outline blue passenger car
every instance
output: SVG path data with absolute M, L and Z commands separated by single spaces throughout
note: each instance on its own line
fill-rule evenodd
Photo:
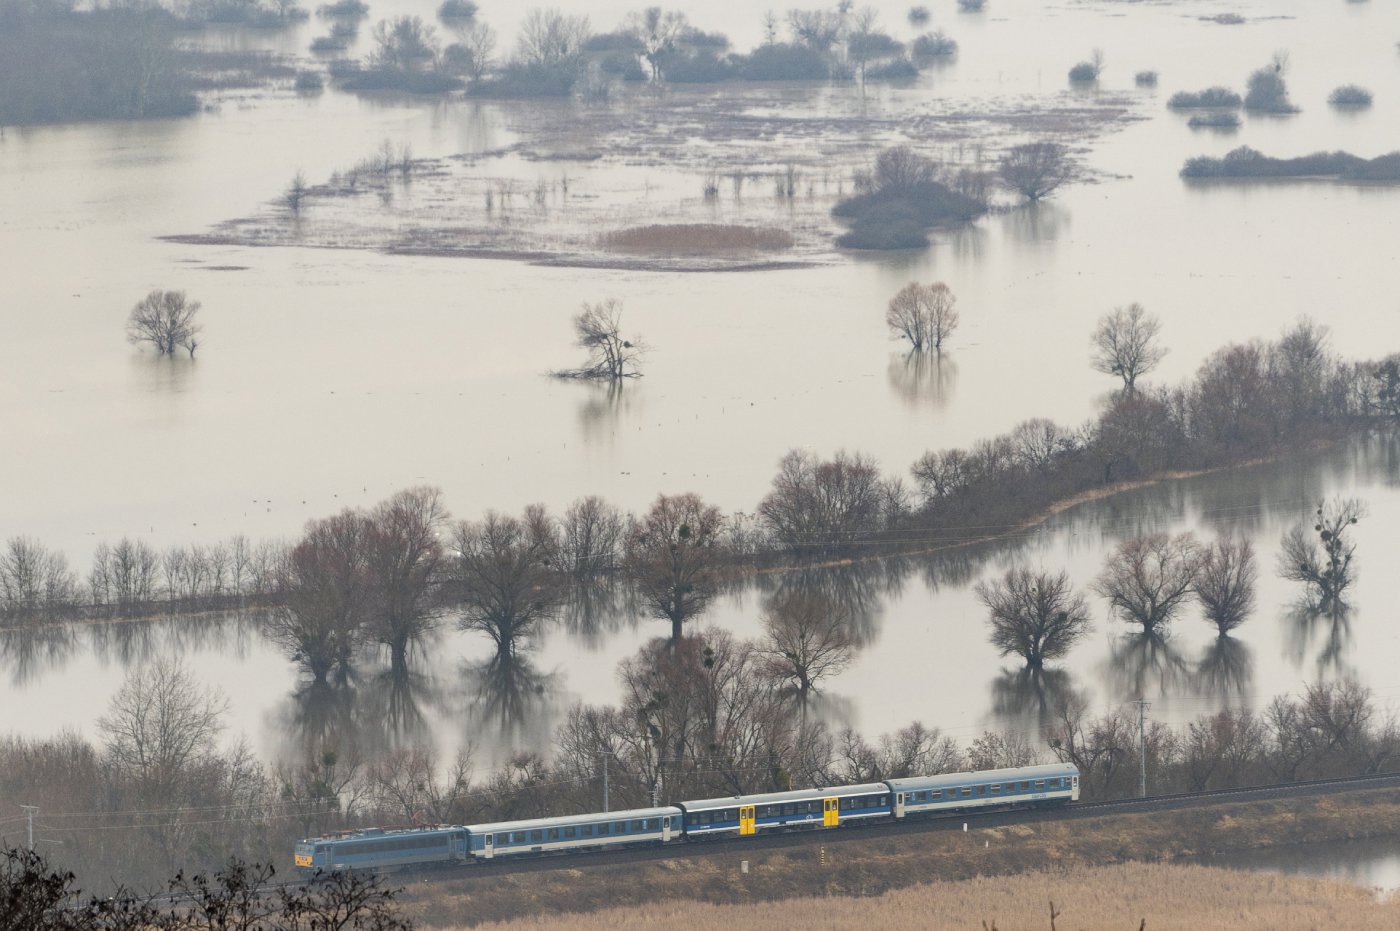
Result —
M 1078 769 L 1070 763 L 1045 765 L 965 773 L 956 773 L 887 780 L 886 784 L 894 795 L 894 812 L 896 819 L 911 814 L 938 811 L 951 811 L 1029 803 L 1042 804 L 1077 800 L 1079 796 Z
M 652 808 L 474 825 L 470 827 L 470 852 L 474 858 L 485 859 L 570 850 L 668 842 L 682 837 L 681 809 L 673 807 Z
M 468 856 L 468 829 L 461 826 L 440 826 L 429 828 L 395 829 L 366 829 L 300 841 L 295 848 L 295 864 L 299 870 L 383 869 L 420 864 L 461 861 Z
M 834 827 L 846 821 L 890 816 L 892 800 L 889 788 L 883 783 L 866 784 L 681 802 L 679 807 L 685 811 L 685 829 L 688 837 L 748 835 L 762 830 L 804 826 L 819 827 Z

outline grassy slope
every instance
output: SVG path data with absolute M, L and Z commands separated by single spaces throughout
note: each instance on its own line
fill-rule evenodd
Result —
M 926 883 L 931 879 L 960 880 L 1041 870 L 1096 868 L 1125 861 L 1153 861 L 1229 849 L 1369 837 L 1400 832 L 1400 790 L 1389 789 L 1285 801 L 1246 803 L 1154 814 L 1124 815 L 958 832 L 923 833 L 870 838 L 857 831 L 814 834 L 810 845 L 749 853 L 734 845 L 717 852 L 692 853 L 688 848 L 665 860 L 590 868 L 584 856 L 555 871 L 508 875 L 473 874 L 470 878 L 411 883 L 405 899 L 408 914 L 426 926 L 451 927 L 532 915 L 547 923 L 552 916 L 624 906 L 644 905 L 648 914 L 692 912 L 694 903 L 743 904 L 818 896 L 869 897 Z M 868 903 L 847 903 L 856 917 L 868 913 Z M 740 873 L 740 859 L 750 860 L 750 873 Z M 602 920 L 611 928 L 620 917 L 603 915 Z M 1122 897 L 1128 890 L 1111 888 L 1105 894 Z M 826 865 L 819 863 L 819 848 L 825 847 Z M 1072 921 L 1061 928 L 1082 926 Z

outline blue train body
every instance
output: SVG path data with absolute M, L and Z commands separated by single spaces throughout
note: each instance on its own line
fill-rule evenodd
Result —
M 836 827 L 846 823 L 999 807 L 1062 804 L 1079 798 L 1079 771 L 1071 764 L 1053 764 L 967 773 L 955 773 L 886 780 L 882 782 L 680 802 L 674 806 L 462 826 L 401 829 L 366 829 L 304 840 L 296 845 L 295 860 L 298 870 L 383 869 L 427 864 L 491 860 L 554 853 L 583 852 L 636 845 L 661 845 L 715 837 L 741 837 L 768 831 Z

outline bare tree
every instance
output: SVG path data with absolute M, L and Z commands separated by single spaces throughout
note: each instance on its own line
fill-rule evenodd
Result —
M 855 644 L 851 632 L 849 611 L 840 604 L 822 596 L 800 591 L 782 591 L 769 602 L 763 617 L 765 635 L 757 647 L 764 658 L 763 669 L 768 676 L 781 683 L 804 706 L 811 693 L 817 691 L 819 680 L 842 672 L 853 659 Z
M 1279 572 L 1285 579 L 1306 584 L 1322 609 L 1344 602 L 1344 593 L 1354 580 L 1353 562 L 1356 546 L 1350 535 L 1350 528 L 1366 515 L 1366 506 L 1360 499 L 1339 497 L 1318 505 L 1311 535 L 1301 523 L 1284 534 L 1279 561 Z
M 293 214 L 299 214 L 304 200 L 308 193 L 308 186 L 304 173 L 298 169 L 283 196 L 283 200 Z
M 198 335 L 202 329 L 196 318 L 201 305 L 196 301 L 189 300 L 184 291 L 168 291 L 154 290 L 136 304 L 129 315 L 127 325 L 128 340 L 135 344 L 150 342 L 161 355 L 172 355 L 177 347 L 186 348 L 192 358 L 198 345 Z
M 516 61 L 527 67 L 555 70 L 569 70 L 577 67 L 581 58 L 584 44 L 591 34 L 588 17 L 567 15 L 556 8 L 528 10 L 522 24 L 517 43 Z
M 223 718 L 229 708 L 227 700 L 217 689 L 204 685 L 178 662 L 161 659 L 128 675 L 120 690 L 112 699 L 107 714 L 98 719 L 97 728 L 105 737 L 108 757 L 117 768 L 155 792 L 170 792 L 191 765 L 212 756 L 217 750 L 216 740 L 224 727 Z
M 624 519 L 616 508 L 597 496 L 588 496 L 573 503 L 564 514 L 561 530 L 561 557 L 563 568 L 582 580 L 595 578 L 613 570 L 618 560 L 626 528 Z
M 927 286 L 911 281 L 891 299 L 886 315 L 886 323 L 899 337 L 909 340 L 914 351 L 919 351 L 929 344 L 937 351 L 959 324 L 959 315 L 956 306 L 956 297 L 948 286 L 941 281 Z
M 1009 570 L 1003 578 L 979 583 L 973 590 L 989 611 L 990 639 L 1001 656 L 1016 655 L 1024 659 L 1028 668 L 1041 669 L 1046 660 L 1062 657 L 1090 631 L 1090 616 L 1087 602 L 1082 594 L 1075 592 L 1067 573 L 1062 571 L 1056 575 L 1022 568 Z
M 12 537 L 0 552 L 0 618 L 20 620 L 53 619 L 62 611 L 72 607 L 77 599 L 78 583 L 63 554 L 47 548 L 38 541 L 23 537 Z
M 454 574 L 463 613 L 459 623 L 462 629 L 479 631 L 491 637 L 498 657 L 513 657 L 523 642 L 557 614 L 563 595 L 559 565 L 559 541 L 557 529 L 541 505 L 528 507 L 521 519 L 489 511 L 480 522 L 460 522 L 453 538 L 457 553 Z
M 471 796 L 472 750 L 470 746 L 462 749 L 446 769 L 442 767 L 432 746 L 419 745 L 391 750 L 370 765 L 367 776 L 380 809 L 392 811 L 406 823 L 427 824 L 464 823 L 471 813 L 465 810 L 467 799 Z
M 1023 422 L 1015 427 L 1011 435 L 1018 459 L 1031 470 L 1047 472 L 1061 454 L 1075 449 L 1076 441 L 1072 433 L 1045 418 L 1035 418 Z
M 443 550 L 439 537 L 449 519 L 438 488 L 418 487 L 399 492 L 370 513 L 366 543 L 367 566 L 373 585 L 373 612 L 366 627 L 369 636 L 388 647 L 394 668 L 406 668 L 409 645 L 434 628 L 439 617 L 431 588 L 443 560 Z
M 402 15 L 390 20 L 381 20 L 375 27 L 372 33 L 375 49 L 371 56 L 371 62 L 375 68 L 407 71 L 422 70 L 436 64 L 440 49 L 436 34 L 436 29 L 417 16 Z
M 627 30 L 640 44 L 643 57 L 651 68 L 653 81 L 662 81 L 662 61 L 667 54 L 675 49 L 677 41 L 684 35 L 688 24 L 684 13 L 673 10 L 664 11 L 659 7 L 654 6 L 628 15 Z
M 643 607 L 653 617 L 671 622 L 671 644 L 680 643 L 684 624 L 704 612 L 717 592 L 724 555 L 722 544 L 725 523 L 720 511 L 692 493 L 675 496 L 659 496 L 645 515 L 636 521 L 629 532 L 625 565 L 629 577 L 636 587 Z
M 309 670 L 317 682 L 324 682 L 334 670 L 344 675 L 350 668 L 372 610 L 374 585 L 368 563 L 369 520 L 361 513 L 348 509 L 330 518 L 309 522 L 302 538 L 292 550 L 279 571 L 279 585 L 284 594 L 284 604 L 272 613 L 267 623 L 266 636 Z
M 1224 636 L 1243 622 L 1254 609 L 1257 574 L 1252 546 L 1247 540 L 1225 537 L 1218 540 L 1203 552 L 1195 589 L 1207 619 L 1216 626 L 1220 636 Z
M 805 450 L 792 450 L 782 460 L 771 491 L 758 505 L 758 516 L 776 540 L 798 552 L 811 554 L 850 547 L 881 528 L 882 502 L 886 488 L 875 462 L 866 456 L 839 451 L 825 462 Z
M 1096 593 L 1109 600 L 1111 609 L 1124 621 L 1140 624 L 1145 634 L 1160 634 L 1192 592 L 1202 559 L 1199 545 L 1190 533 L 1171 537 L 1165 534 L 1156 534 L 1135 538 L 1121 543 L 1108 558 L 1103 571 L 1092 586 Z
M 627 340 L 621 333 L 621 302 L 615 298 L 594 304 L 584 303 L 582 313 L 574 318 L 574 326 L 577 336 L 577 345 L 587 351 L 589 355 L 586 365 L 579 369 L 555 372 L 556 377 L 619 380 L 626 378 L 639 377 L 638 364 L 646 347 L 639 339 Z
M 1004 155 L 997 171 L 1003 183 L 1011 190 L 1020 194 L 1032 202 L 1040 201 L 1074 178 L 1074 167 L 1066 147 L 1056 142 L 1043 141 L 1015 146 Z
M 1161 321 L 1136 302 L 1125 307 L 1120 307 L 1101 317 L 1091 338 L 1093 353 L 1090 364 L 1097 371 L 1122 378 L 1125 395 L 1135 394 L 1137 379 L 1151 371 L 1158 365 L 1168 351 L 1159 344 Z

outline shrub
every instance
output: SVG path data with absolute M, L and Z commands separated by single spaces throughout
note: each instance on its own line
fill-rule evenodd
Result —
M 629 52 L 641 55 L 643 48 L 642 44 L 633 33 L 620 30 L 611 32 L 596 34 L 589 37 L 582 45 L 583 52 Z
M 985 0 L 958 0 L 958 5 L 961 12 L 979 12 L 983 10 L 985 5 Z
M 1250 75 L 1244 102 L 1245 108 L 1253 111 L 1279 113 L 1291 113 L 1297 110 L 1289 100 L 1286 84 L 1282 75 L 1282 68 L 1278 63 L 1271 66 L 1257 70 Z
M 1193 115 L 1188 121 L 1188 126 L 1194 129 L 1199 128 L 1222 129 L 1237 129 L 1241 123 L 1239 116 L 1235 113 L 1227 111 Z
M 911 52 L 916 59 L 922 59 L 955 56 L 958 49 L 958 43 L 940 30 L 918 36 L 912 43 Z
M 1155 87 L 1158 82 L 1158 73 L 1154 70 L 1139 71 L 1135 75 L 1135 84 L 1144 87 Z
M 294 89 L 300 92 L 316 92 L 324 89 L 324 80 L 318 72 L 310 71 L 298 71 L 294 81 Z
M 604 74 L 611 75 L 628 82 L 641 82 L 647 80 L 647 75 L 636 56 L 623 52 L 610 52 L 602 57 L 599 63 L 599 68 Z
M 1231 13 L 1224 13 L 1215 15 L 1199 17 L 1204 21 L 1218 24 L 1229 25 L 1239 25 L 1245 23 L 1245 18 L 1239 14 Z
M 310 51 L 319 54 L 326 54 L 344 51 L 348 48 L 349 40 L 335 35 L 317 36 L 310 44 Z
M 392 68 L 363 68 L 350 64 L 333 69 L 332 73 L 341 87 L 346 90 L 362 92 L 393 91 L 417 94 L 439 94 L 462 88 L 464 84 L 461 79 L 443 72 Z
M 1244 102 L 1239 94 L 1225 87 L 1216 86 L 1197 92 L 1179 91 L 1168 100 L 1168 107 L 1174 109 L 1239 108 Z
M 919 70 L 917 66 L 907 58 L 897 58 L 892 60 L 873 65 L 867 69 L 866 77 L 871 80 L 893 80 L 913 78 L 918 76 Z
M 737 76 L 743 79 L 757 81 L 780 80 L 823 80 L 830 76 L 830 70 L 827 59 L 818 51 L 803 45 L 777 43 L 761 46 L 755 49 L 747 56 L 736 57 Z
M 836 243 L 840 248 L 874 250 L 895 250 L 925 248 L 928 244 L 924 225 L 913 208 L 906 204 L 893 201 L 876 202 L 853 224 L 851 229 L 837 238 Z
M 1098 70 L 1089 62 L 1080 62 L 1073 66 L 1069 72 L 1069 80 L 1076 82 L 1092 82 L 1098 78 Z
M 1223 158 L 1199 157 L 1188 160 L 1179 174 L 1186 178 L 1253 178 L 1334 177 L 1354 181 L 1400 181 L 1400 152 L 1393 152 L 1368 160 L 1346 152 L 1320 152 L 1301 157 L 1282 159 L 1269 157 L 1251 148 L 1242 146 L 1229 152 Z
M 437 15 L 440 20 L 466 20 L 473 19 L 478 11 L 478 5 L 472 0 L 443 0 L 437 11 Z
M 1329 95 L 1328 102 L 1335 107 L 1366 107 L 1372 104 L 1372 95 L 1370 91 L 1357 85 L 1345 85 L 1337 88 Z
M 322 5 L 317 8 L 317 14 L 322 17 L 329 18 L 337 18 L 360 17 L 367 15 L 370 7 L 362 0 L 337 0 L 335 2 Z
M 479 82 L 470 92 L 476 96 L 507 98 L 568 97 L 571 93 L 577 78 L 572 72 L 549 67 L 511 64 L 495 79 Z
M 734 76 L 734 69 L 728 58 L 722 58 L 706 49 L 695 54 L 676 58 L 665 66 L 666 79 L 674 83 L 711 83 L 726 80 Z

